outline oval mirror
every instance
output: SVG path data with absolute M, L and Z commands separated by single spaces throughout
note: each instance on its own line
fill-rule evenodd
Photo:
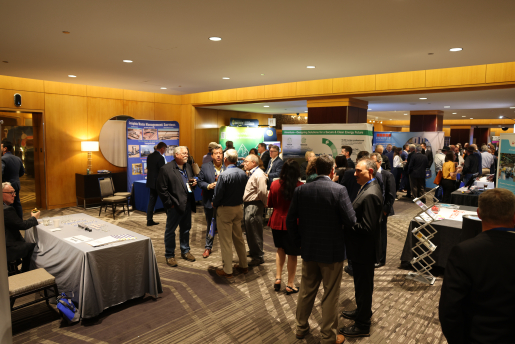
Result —
M 99 137 L 99 144 L 101 152 L 107 161 L 116 166 L 121 167 L 127 167 L 126 126 L 126 119 L 133 119 L 133 117 L 127 116 L 115 116 L 106 122 L 101 129 Z

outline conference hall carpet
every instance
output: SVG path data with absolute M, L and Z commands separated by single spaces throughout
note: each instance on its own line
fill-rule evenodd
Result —
M 198 259 L 193 263 L 178 258 L 179 268 L 168 267 L 164 262 L 164 245 L 163 238 L 166 215 L 162 212 L 155 214 L 154 220 L 161 223 L 157 226 L 147 227 L 145 214 L 137 211 L 128 216 L 118 213 L 115 221 L 110 212 L 102 213 L 101 219 L 142 234 L 151 238 L 159 261 L 159 270 L 164 291 L 157 300 L 147 296 L 110 308 L 97 317 L 74 325 L 69 325 L 61 319 L 43 303 L 31 306 L 13 313 L 13 325 L 14 343 L 222 343 L 319 343 L 319 324 L 321 317 L 320 301 L 323 294 L 322 285 L 310 318 L 311 333 L 302 341 L 295 338 L 295 316 L 298 294 L 287 296 L 284 292 L 284 281 L 281 292 L 275 292 L 272 286 L 275 279 L 275 252 L 271 230 L 266 226 L 264 236 L 265 264 L 255 267 L 246 275 L 237 275 L 232 283 L 215 275 L 213 268 L 221 265 L 220 246 L 216 237 L 212 255 L 207 259 L 203 259 L 206 226 L 202 206 L 197 206 L 198 212 L 194 214 L 191 235 L 191 252 Z M 386 266 L 376 270 L 371 334 L 369 338 L 347 338 L 346 343 L 394 343 L 401 344 L 424 343 L 446 343 L 438 319 L 438 307 L 442 278 L 438 278 L 434 287 L 404 279 L 409 271 L 399 269 L 400 257 L 409 222 L 418 208 L 405 198 L 395 203 L 396 215 L 389 218 L 388 231 L 388 249 Z M 343 272 L 339 305 L 340 310 L 350 310 L 356 307 L 352 277 Z M 98 216 L 98 208 L 84 210 L 77 207 L 44 211 L 43 217 L 80 213 Z M 296 282 L 300 286 L 301 258 L 299 258 Z M 349 325 L 352 321 L 340 318 L 339 327 Z M 283 281 L 287 279 L 284 271 Z

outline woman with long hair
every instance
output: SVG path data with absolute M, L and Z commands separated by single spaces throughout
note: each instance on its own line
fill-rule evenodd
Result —
M 336 166 L 334 174 L 333 181 L 338 182 L 343 179 L 343 175 L 347 169 L 347 159 L 345 155 L 339 154 L 341 155 L 336 156 L 335 158 L 335 162 Z
M 394 147 L 394 152 L 393 167 L 392 171 L 394 175 L 395 179 L 396 187 L 396 194 L 399 189 L 400 183 L 400 179 L 403 172 L 404 167 L 402 159 L 400 155 L 402 151 L 402 147 Z
M 315 164 L 316 162 L 316 158 L 312 158 L 314 159 L 309 160 L 306 170 L 306 183 L 312 182 L 314 180 L 318 177 L 316 170 Z
M 447 152 L 446 155 L 445 161 L 442 167 L 442 172 L 443 176 L 440 185 L 443 190 L 443 196 L 442 203 L 451 203 L 451 193 L 456 190 L 456 179 L 457 173 L 461 172 L 461 168 L 456 169 L 456 164 L 454 161 L 454 152 Z
M 271 227 L 275 246 L 277 248 L 276 259 L 276 280 L 274 284 L 274 290 L 279 291 L 281 287 L 281 279 L 283 267 L 286 259 L 286 255 L 288 256 L 287 267 L 288 275 L 288 279 L 286 287 L 286 294 L 289 295 L 293 293 L 297 293 L 299 289 L 295 287 L 294 279 L 297 266 L 297 258 L 300 254 L 300 249 L 296 247 L 291 242 L 288 236 L 286 225 L 286 219 L 295 188 L 303 184 L 299 181 L 300 173 L 300 167 L 299 163 L 292 159 L 288 159 L 284 164 L 281 171 L 279 180 L 272 182 L 268 198 L 268 208 L 273 208 L 273 212 L 267 225 Z

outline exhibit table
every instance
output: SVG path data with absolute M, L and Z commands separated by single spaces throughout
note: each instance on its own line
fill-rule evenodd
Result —
M 460 242 L 474 237 L 482 231 L 480 229 L 472 227 L 462 228 L 463 221 L 452 220 L 444 219 L 445 220 L 435 221 L 430 224 L 435 228 L 437 232 L 431 242 L 438 247 L 436 249 L 430 256 L 436 261 L 435 265 L 441 267 L 445 268 L 449 255 L 453 247 Z M 417 222 L 412 220 L 409 227 L 401 257 L 401 261 L 409 263 L 414 256 L 412 249 L 417 243 L 417 239 L 413 237 L 412 230 L 420 225 Z M 459 206 L 459 210 L 462 210 L 476 212 L 477 208 L 468 206 Z
M 147 211 L 148 204 L 150 191 L 146 186 L 146 180 L 141 180 L 133 182 L 134 198 L 134 203 L 135 209 L 143 212 Z M 200 201 L 202 198 L 202 192 L 201 188 L 197 186 L 194 190 L 195 201 Z M 165 208 L 159 196 L 153 211 Z
M 451 203 L 454 204 L 461 205 L 465 206 L 478 207 L 478 200 L 480 193 L 463 193 L 459 191 L 455 191 L 451 193 Z
M 153 246 L 150 238 L 103 221 L 85 214 L 75 214 L 39 220 L 39 225 L 26 231 L 25 240 L 36 244 L 32 258 L 32 267 L 43 268 L 55 277 L 59 292 L 66 292 L 78 305 L 82 318 L 90 318 L 98 315 L 105 309 L 132 299 L 143 296 L 147 293 L 156 298 L 162 292 L 162 288 Z M 90 239 L 94 241 L 107 238 L 113 240 L 114 235 L 119 241 L 102 246 L 94 247 L 82 240 Z M 46 225 L 45 221 L 59 219 L 59 224 L 50 223 Z M 83 230 L 79 225 L 91 227 L 91 231 Z M 61 230 L 55 230 L 58 225 Z

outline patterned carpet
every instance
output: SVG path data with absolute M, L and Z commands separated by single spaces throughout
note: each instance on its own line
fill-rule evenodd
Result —
M 192 263 L 178 258 L 179 267 L 173 269 L 164 264 L 164 245 L 163 238 L 166 215 L 162 212 L 155 215 L 154 220 L 161 223 L 157 226 L 146 227 L 145 213 L 133 212 L 129 217 L 119 212 L 115 221 L 109 212 L 100 216 L 104 220 L 150 237 L 158 257 L 160 273 L 164 291 L 157 300 L 147 296 L 110 308 L 96 318 L 69 326 L 43 303 L 13 313 L 14 343 L 249 343 L 319 343 L 320 302 L 323 291 L 319 292 L 310 320 L 311 332 L 304 340 L 295 340 L 295 314 L 298 294 L 287 296 L 284 292 L 284 282 L 281 292 L 275 292 L 272 286 L 275 278 L 275 250 L 270 229 L 265 228 L 265 264 L 254 268 L 246 275 L 237 275 L 232 283 L 215 275 L 213 268 L 221 264 L 221 256 L 217 237 L 212 255 L 207 259 L 202 258 L 205 236 L 205 221 L 201 206 L 197 206 L 198 213 L 194 215 L 191 236 L 191 252 L 198 259 Z M 376 270 L 371 334 L 369 338 L 346 339 L 347 343 L 396 343 L 400 344 L 423 343 L 446 343 L 441 331 L 438 319 L 438 303 L 442 281 L 439 277 L 433 287 L 404 279 L 408 271 L 399 269 L 400 257 L 409 221 L 418 208 L 405 198 L 395 203 L 397 215 L 390 217 L 387 261 L 386 266 Z M 351 277 L 344 273 L 341 287 L 340 308 L 348 310 L 355 308 L 353 282 Z M 53 216 L 84 212 L 83 208 L 67 208 L 45 211 L 42 216 Z M 84 211 L 93 216 L 98 216 L 98 208 Z M 351 321 L 341 318 L 339 326 L 349 325 Z M 300 286 L 300 258 L 296 283 Z

